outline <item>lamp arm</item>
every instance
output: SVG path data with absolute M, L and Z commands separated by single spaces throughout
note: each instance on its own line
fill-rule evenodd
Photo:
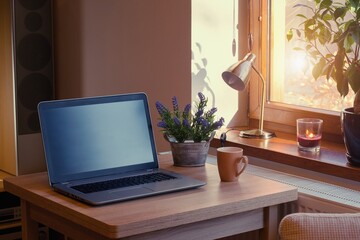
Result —
M 259 128 L 260 131 L 263 132 L 263 128 L 264 114 L 265 96 L 265 81 L 261 73 L 252 65 L 252 67 L 256 73 L 257 73 L 260 78 L 262 82 L 262 89 L 261 96 L 260 111 Z

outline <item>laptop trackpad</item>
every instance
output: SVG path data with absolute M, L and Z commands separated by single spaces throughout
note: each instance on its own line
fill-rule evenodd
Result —
M 152 193 L 153 191 L 153 190 L 139 186 L 140 187 L 135 187 L 123 189 L 115 189 L 108 192 L 111 194 L 115 194 L 117 196 L 123 196 L 140 195 L 148 193 Z

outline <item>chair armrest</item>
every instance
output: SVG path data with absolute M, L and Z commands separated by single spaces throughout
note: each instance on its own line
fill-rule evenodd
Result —
M 330 239 L 360 239 L 360 213 L 338 213 L 334 214 L 326 213 L 296 213 L 285 216 L 281 221 L 279 227 L 279 235 L 281 240 L 307 240 Z

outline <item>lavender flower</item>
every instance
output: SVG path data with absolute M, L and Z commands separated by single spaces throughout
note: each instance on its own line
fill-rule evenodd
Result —
M 178 99 L 174 96 L 172 99 L 173 108 L 174 112 L 178 112 L 179 108 L 177 100 Z
M 173 111 L 169 111 L 164 105 L 157 101 L 156 104 L 156 108 L 160 115 L 160 120 L 157 125 L 158 127 L 162 128 L 163 133 L 169 137 L 175 139 L 178 143 L 184 142 L 187 140 L 193 140 L 194 142 L 209 141 L 213 135 L 214 130 L 220 128 L 224 123 L 224 119 L 222 118 L 215 122 L 215 113 L 217 112 L 217 108 L 214 107 L 209 110 L 205 109 L 208 101 L 203 94 L 199 91 L 198 96 L 200 100 L 196 105 L 194 110 L 194 114 L 191 113 L 191 104 L 186 104 L 182 112 L 180 110 L 176 96 L 172 97 L 172 103 Z
M 191 104 L 187 104 L 184 109 L 184 113 L 183 111 L 184 116 L 188 116 L 190 112 L 191 106 Z
M 167 128 L 167 124 L 163 121 L 159 121 L 161 122 L 158 122 L 157 126 L 161 128 Z
M 188 119 L 184 118 L 186 119 L 183 119 L 183 124 L 186 128 L 190 128 L 191 127 L 189 122 Z
M 214 107 L 206 113 L 207 118 L 208 117 L 211 117 L 212 116 L 216 113 L 217 109 L 218 108 Z
M 162 105 L 158 100 L 156 103 L 156 108 L 160 116 L 163 117 L 166 112 L 168 112 L 167 108 Z
M 173 122 L 174 120 L 175 125 L 180 126 L 181 124 L 180 120 L 176 117 L 174 117 Z
M 200 92 L 199 91 L 198 96 L 199 98 L 201 103 L 205 102 L 205 96 Z
M 212 126 L 215 130 L 218 129 L 223 126 L 224 122 L 224 118 L 221 117 L 218 121 L 214 122 Z
M 208 121 L 204 118 L 199 118 L 199 122 L 203 128 L 206 128 L 210 125 Z
M 203 110 L 200 109 L 200 110 L 195 113 L 195 116 L 198 118 L 202 116 L 203 114 Z

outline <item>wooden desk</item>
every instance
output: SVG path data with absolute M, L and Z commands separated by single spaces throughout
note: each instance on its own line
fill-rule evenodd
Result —
M 248 174 L 242 174 L 238 182 L 228 183 L 220 182 L 216 166 L 208 164 L 204 167 L 186 168 L 172 166 L 171 155 L 160 155 L 160 164 L 162 168 L 189 175 L 207 182 L 206 186 L 196 189 L 162 195 L 97 207 L 92 207 L 54 192 L 49 186 L 46 172 L 4 179 L 5 190 L 21 198 L 22 212 L 23 239 L 37 239 L 37 224 L 41 223 L 62 233 L 72 239 L 114 239 L 126 237 L 134 239 L 211 239 L 234 235 L 239 233 L 261 229 L 261 239 L 277 239 L 277 206 L 282 203 L 293 201 L 297 199 L 297 189 L 292 187 Z
M 8 173 L 4 172 L 1 170 L 0 171 L 0 192 L 4 191 L 3 183 L 3 179 L 7 177 L 14 176 L 9 174 Z

